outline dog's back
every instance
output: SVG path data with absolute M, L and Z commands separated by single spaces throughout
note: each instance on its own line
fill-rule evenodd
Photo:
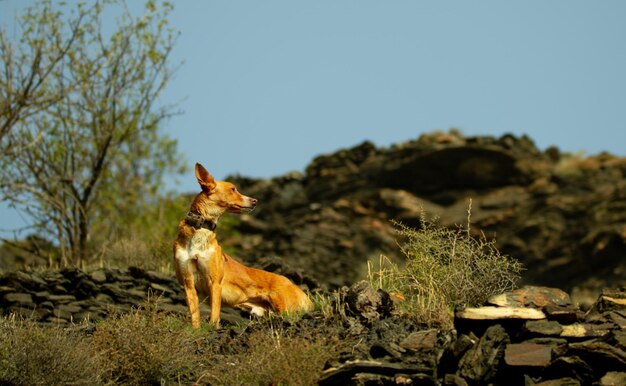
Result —
M 286 277 L 281 275 L 245 266 L 224 253 L 224 278 L 222 290 L 222 299 L 224 304 L 234 307 L 249 308 L 253 306 L 257 314 L 261 313 L 259 307 L 265 309 L 263 313 L 269 310 L 277 312 L 294 312 L 311 311 L 313 305 L 306 293 Z

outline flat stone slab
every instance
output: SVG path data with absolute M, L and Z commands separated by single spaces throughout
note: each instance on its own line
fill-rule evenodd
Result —
M 433 373 L 434 369 L 424 366 L 410 366 L 400 363 L 392 363 L 367 360 L 355 360 L 346 362 L 337 368 L 329 368 L 323 372 L 318 384 L 321 385 L 334 385 L 349 384 L 354 377 L 360 374 L 375 374 L 391 376 L 398 374 L 415 374 L 420 373 L 425 374 L 429 374 Z
M 556 321 L 560 323 L 567 324 L 571 324 L 580 321 L 584 320 L 584 313 L 580 309 L 573 306 L 560 306 L 548 305 L 542 310 L 547 314 L 548 319 Z
M 488 304 L 504 307 L 524 307 L 531 306 L 539 308 L 543 308 L 549 305 L 556 306 L 568 306 L 572 304 L 569 294 L 561 290 L 556 288 L 537 286 L 524 286 L 524 287 L 505 293 L 493 296 L 488 300 Z
M 512 344 L 508 344 L 505 349 L 505 354 L 504 356 L 506 364 L 510 366 L 519 366 L 542 367 L 546 366 L 550 363 L 552 355 L 552 346 L 525 342 L 524 343 Z
M 31 294 L 27 293 L 8 293 L 4 295 L 4 301 L 8 303 L 22 305 L 27 305 L 32 304 L 33 300 Z
M 438 331 L 433 329 L 415 332 L 408 335 L 400 344 L 402 348 L 411 350 L 416 351 L 433 349 L 437 343 L 437 337 Z
M 600 337 L 606 335 L 610 332 L 613 325 L 609 324 L 604 324 L 600 325 L 584 323 L 574 323 L 576 324 L 562 326 L 563 330 L 560 335 L 561 337 L 572 338 L 596 337 Z
M 466 308 L 456 312 L 456 317 L 460 319 L 479 320 L 494 320 L 511 319 L 536 320 L 545 319 L 546 315 L 542 311 L 538 309 L 518 307 L 505 307 L 483 306 L 485 307 L 471 308 Z
M 525 330 L 534 335 L 547 336 L 559 336 L 563 331 L 563 327 L 557 322 L 543 319 L 541 320 L 530 320 L 526 322 L 524 326 Z

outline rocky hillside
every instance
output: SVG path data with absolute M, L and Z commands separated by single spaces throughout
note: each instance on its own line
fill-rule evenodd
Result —
M 241 217 L 238 235 L 221 239 L 242 259 L 252 262 L 264 257 L 277 256 L 331 288 L 353 283 L 365 274 L 367 259 L 377 261 L 381 254 L 402 260 L 391 219 L 419 227 L 423 209 L 428 217 L 437 216 L 441 224 L 452 227 L 467 224 L 467 212 L 471 201 L 471 229 L 474 234 L 496 239 L 501 251 L 522 261 L 527 269 L 523 278 L 525 284 L 549 285 L 580 293 L 587 289 L 595 290 L 594 298 L 602 287 L 618 287 L 626 284 L 626 159 L 604 154 L 587 157 L 564 154 L 555 148 L 540 151 L 529 138 L 506 135 L 500 138 L 486 137 L 464 137 L 453 132 L 424 135 L 417 140 L 379 149 L 369 142 L 314 159 L 303 173 L 295 172 L 269 180 L 234 177 L 243 192 L 261 200 L 258 208 L 252 215 Z
M 233 351 L 245 349 L 246 336 L 259 330 L 271 337 L 279 331 L 286 337 L 292 334 L 307 336 L 312 332 L 333 336 L 347 344 L 319 370 L 319 377 L 315 383 L 321 385 L 571 385 L 624 385 L 626 377 L 626 291 L 605 290 L 586 313 L 573 305 L 568 294 L 555 288 L 528 286 L 492 297 L 484 307 L 458 308 L 455 313 L 454 330 L 439 330 L 420 325 L 403 312 L 389 293 L 373 289 L 367 281 L 361 281 L 339 291 L 339 301 L 329 307 L 337 313 L 319 310 L 306 315 L 299 321 L 268 318 L 253 322 L 231 309 L 223 309 L 222 318 L 226 328 L 195 339 L 196 350 L 203 356 L 210 349 L 219 352 L 219 356 L 203 360 L 202 365 L 190 366 L 191 373 L 183 384 L 213 384 L 213 380 L 202 375 L 217 357 L 224 362 Z M 182 316 L 183 323 L 189 323 L 181 287 L 169 276 L 136 268 L 123 269 L 101 269 L 88 273 L 71 267 L 56 272 L 28 273 L 19 270 L 0 276 L 0 309 L 3 315 L 16 314 L 47 324 L 76 329 L 74 322 L 85 320 L 98 323 L 112 314 L 126 313 L 133 307 L 139 307 L 152 297 L 158 311 Z M 80 323 L 80 327 L 88 340 L 102 328 L 102 324 Z M 161 384 L 181 384 L 180 375 L 166 383 L 167 372 L 159 374 Z M 126 359 L 132 361 L 155 354 L 136 349 L 143 356 Z M 14 384 L 2 377 L 7 374 L 0 372 L 0 384 Z M 129 341 L 124 347 L 141 347 L 139 342 Z M 31 384 L 24 375 L 16 384 Z M 5 356 L 3 364 L 14 360 Z M 223 346 L 216 348 L 215 343 L 221 341 Z M 150 347 L 158 346 L 159 342 L 151 342 Z M 176 334 L 171 326 L 168 335 Z M 126 384 L 123 378 L 115 383 Z M 247 326 L 242 332 L 237 326 Z M 58 365 L 68 366 L 59 360 Z

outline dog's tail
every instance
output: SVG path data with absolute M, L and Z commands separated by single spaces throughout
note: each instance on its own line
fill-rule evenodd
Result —
M 306 293 L 300 288 L 294 284 L 291 284 L 291 295 L 287 304 L 286 311 L 303 312 L 308 312 L 314 310 L 314 304 Z
M 309 296 L 303 291 L 302 293 L 303 295 L 300 300 L 300 302 L 299 307 L 301 311 L 308 312 L 313 310 L 314 306 L 314 305 Z

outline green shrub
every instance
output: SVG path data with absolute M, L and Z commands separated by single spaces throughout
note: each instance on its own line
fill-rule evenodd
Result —
M 394 223 L 403 242 L 402 251 L 407 260 L 402 268 L 382 256 L 377 272 L 370 272 L 370 278 L 373 285 L 386 290 L 400 293 L 406 298 L 405 307 L 413 313 L 420 322 L 450 328 L 452 321 L 450 314 L 455 306 L 477 306 L 482 304 L 491 296 L 514 288 L 522 270 L 522 266 L 518 261 L 500 253 L 495 244 L 495 240 L 488 240 L 484 237 L 473 237 L 469 232 L 469 210 L 467 228 L 452 229 L 437 226 L 423 215 L 419 226 L 416 230 L 399 223 Z

